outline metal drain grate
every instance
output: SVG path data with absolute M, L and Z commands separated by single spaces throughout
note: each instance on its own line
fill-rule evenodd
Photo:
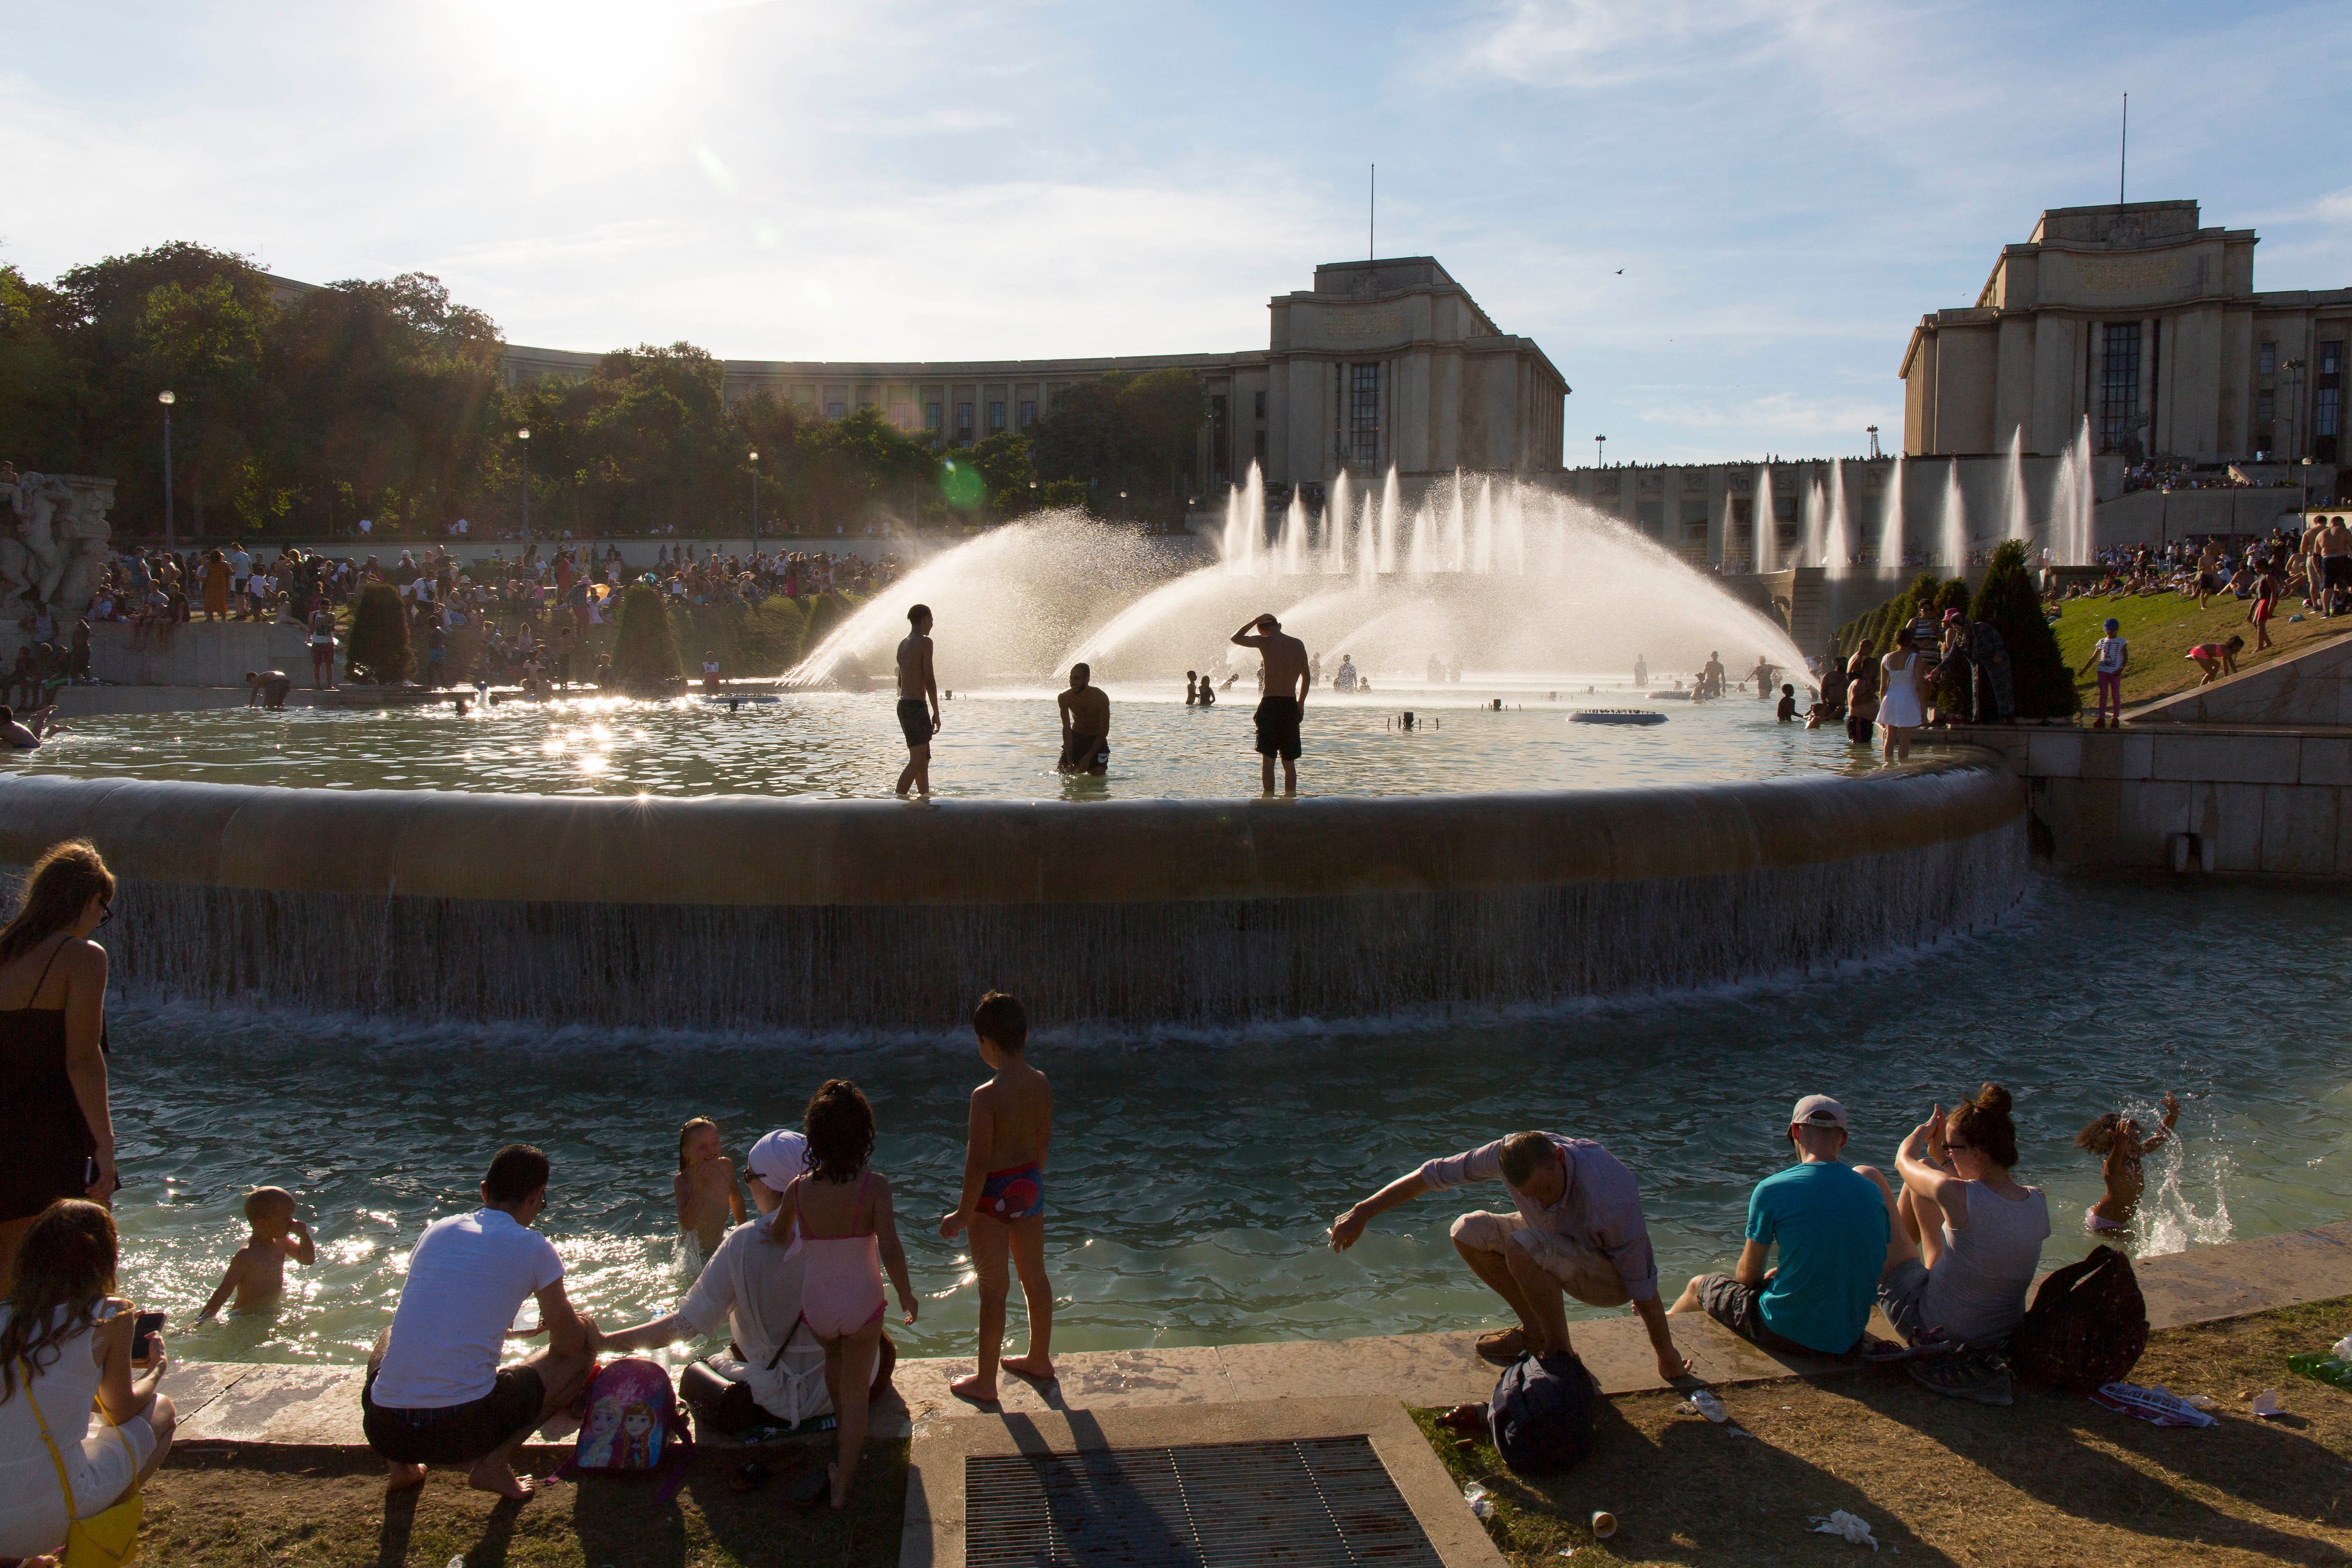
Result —
M 1440 1560 L 1366 1437 L 1361 1436 L 1106 1450 L 1066 1455 L 967 1458 L 966 1464 L 966 1568 L 1441 1568 Z

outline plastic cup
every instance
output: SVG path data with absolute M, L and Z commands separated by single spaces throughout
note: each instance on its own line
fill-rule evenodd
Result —
M 1591 1514 L 1590 1523 L 1595 1541 L 1605 1541 L 1613 1536 L 1618 1528 L 1618 1521 L 1613 1514 L 1605 1510 L 1596 1510 Z

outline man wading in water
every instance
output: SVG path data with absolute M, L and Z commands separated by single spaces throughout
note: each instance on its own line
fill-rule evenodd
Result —
M 1300 640 L 1282 633 L 1273 614 L 1262 614 L 1229 639 L 1235 645 L 1261 651 L 1263 697 L 1255 712 L 1255 748 L 1261 755 L 1263 791 L 1270 795 L 1275 790 L 1275 758 L 1281 757 L 1286 794 L 1297 794 L 1297 762 L 1301 751 L 1300 730 L 1305 697 L 1311 679 L 1307 652 Z
M 940 730 L 938 691 L 933 664 L 934 646 L 929 637 L 934 618 L 927 605 L 918 604 L 909 608 L 910 634 L 899 644 L 897 654 L 898 693 L 897 713 L 911 756 L 896 786 L 897 795 L 905 798 L 910 787 L 925 797 L 930 794 L 929 773 L 930 739 Z

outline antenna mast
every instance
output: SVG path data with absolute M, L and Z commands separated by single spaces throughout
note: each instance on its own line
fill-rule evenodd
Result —
M 2118 205 L 2126 205 L 2125 179 L 2127 163 L 2128 116 L 2128 92 L 2124 92 L 2123 97 L 2121 131 L 2119 151 Z
M 1370 166 L 1370 199 L 1368 208 L 1368 261 L 1376 259 L 1377 164 L 1373 163 Z

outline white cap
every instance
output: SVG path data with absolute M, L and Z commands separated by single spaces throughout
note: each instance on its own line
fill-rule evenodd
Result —
M 1848 1124 L 1846 1111 L 1840 1102 L 1827 1096 L 1816 1094 L 1804 1097 L 1796 1103 L 1790 1117 L 1791 1126 L 1822 1126 L 1845 1130 Z
M 767 1133 L 753 1145 L 746 1157 L 746 1174 L 758 1179 L 772 1191 L 781 1194 L 793 1178 L 805 1172 L 806 1137 L 798 1131 L 779 1129 Z

